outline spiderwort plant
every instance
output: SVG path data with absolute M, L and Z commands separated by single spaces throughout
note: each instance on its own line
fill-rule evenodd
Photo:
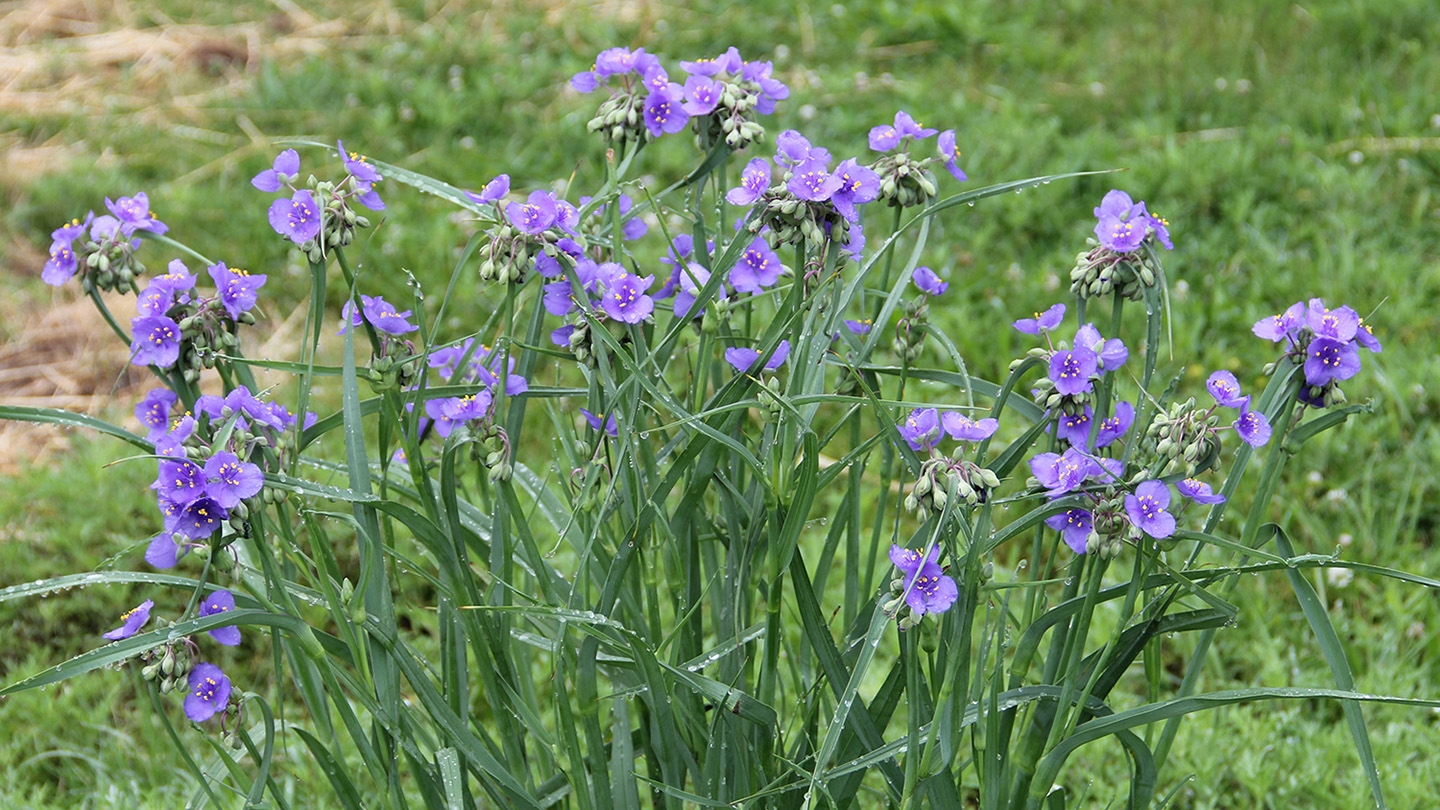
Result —
M 971 278 L 926 241 L 929 219 L 954 216 L 1001 185 L 938 199 L 962 180 L 960 132 L 923 126 L 907 111 L 822 145 L 796 129 L 769 136 L 761 122 L 790 92 L 773 65 L 735 51 L 673 64 L 640 47 L 605 49 L 570 87 L 604 96 L 592 118 L 598 186 L 537 182 L 523 166 L 448 184 L 476 239 L 454 271 L 479 277 L 477 297 L 396 305 L 375 293 L 372 274 L 400 272 L 380 258 L 358 269 L 346 253 L 375 210 L 403 218 L 378 195 L 385 182 L 439 185 L 337 145 L 338 156 L 284 148 L 254 178 L 249 212 L 309 264 L 316 295 L 302 357 L 247 359 L 248 331 L 273 310 L 264 276 L 214 262 L 195 274 L 178 258 L 142 285 L 137 240 L 166 232 L 140 193 L 55 229 L 45 280 L 138 294 L 128 342 L 161 383 L 136 406 L 134 442 L 155 469 L 156 535 L 140 542 L 149 590 L 90 655 L 0 690 L 2 696 L 130 658 L 157 696 L 171 694 L 200 734 L 222 734 L 248 755 L 190 774 L 203 789 L 291 807 L 293 783 L 252 732 L 296 728 L 342 800 L 372 794 L 380 806 L 638 806 L 646 789 L 656 806 L 745 804 L 760 795 L 777 806 L 851 806 L 864 785 L 889 806 L 1063 807 L 1069 755 L 1089 740 L 1115 735 L 1136 763 L 1163 763 L 1195 678 L 1141 681 L 1133 664 L 1178 647 L 1196 673 L 1228 613 L 1239 551 L 1262 557 L 1276 476 L 1305 439 L 1353 414 L 1338 386 L 1362 381 L 1358 348 L 1381 348 L 1354 310 L 1313 299 L 1254 325 L 1280 352 L 1268 368 L 1215 371 L 1196 391 L 1150 385 L 1160 357 L 1169 223 L 1119 188 L 1098 200 L 1093 221 L 1071 223 L 1079 253 L 1068 302 L 1030 302 L 1011 317 L 1029 346 L 1002 381 L 973 378 L 944 330 L 961 321 Z M 689 131 L 699 169 L 683 177 L 651 177 L 646 145 Z M 275 670 L 240 689 L 223 657 L 260 634 L 276 643 Z M 1324 608 L 1297 569 L 1335 561 L 1317 556 L 1282 560 L 1317 634 L 1327 639 Z M 1137 764 L 1128 805 L 1151 805 L 1157 773 Z M 261 364 L 294 379 L 262 390 L 251 371 Z M 1215 705 L 1279 696 L 1251 690 L 1207 697 Z M 1364 716 L 1344 703 L 1364 763 Z M 338 318 L 343 354 L 320 356 Z M 1350 697 L 1353 682 L 1337 662 L 1335 696 Z M 1250 504 L 1244 520 L 1220 523 L 1233 501 Z M 64 413 L 10 408 L 32 419 L 63 422 Z M 1131 730 L 1158 717 L 1172 725 L 1143 736 Z M 323 419 L 307 410 L 315 400 L 341 403 Z M 1244 477 L 1254 456 L 1266 458 L 1259 483 Z M 1109 321 L 1090 321 L 1096 299 L 1111 304 Z M 925 346 L 944 346 L 945 360 L 927 363 Z

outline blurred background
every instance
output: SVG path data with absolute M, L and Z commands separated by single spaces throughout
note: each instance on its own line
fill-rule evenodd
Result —
M 567 80 L 609 45 L 643 46 L 671 64 L 737 47 L 746 59 L 770 59 L 793 93 L 765 123 L 770 135 L 795 127 L 839 157 L 866 154 L 866 132 L 904 109 L 928 126 L 954 129 L 972 186 L 1074 170 L 1121 169 L 1121 173 L 1061 182 L 950 212 L 924 259 L 952 284 L 931 314 L 955 337 L 972 373 L 994 379 L 1024 347 L 1007 323 L 1064 297 L 1070 268 L 1093 224 L 1091 210 L 1110 187 L 1123 188 L 1168 219 L 1177 249 L 1166 257 L 1174 306 L 1173 356 L 1160 367 L 1194 389 L 1212 368 L 1230 368 L 1251 388 L 1274 348 L 1249 334 L 1252 322 L 1311 295 L 1358 309 L 1386 347 L 1346 389 L 1353 401 L 1373 398 L 1374 412 L 1317 441 L 1293 462 L 1277 515 L 1303 552 L 1332 553 L 1435 577 L 1440 567 L 1430 549 L 1440 512 L 1434 493 L 1440 450 L 1440 306 L 1440 18 L 1432 0 L 1136 3 L 1060 1 L 690 3 L 399 1 L 359 5 L 331 0 L 115 0 L 5 0 L 0 17 L 0 402 L 72 408 L 122 421 L 147 384 L 73 286 L 53 290 L 38 279 L 54 227 L 141 190 L 177 239 L 226 264 L 269 274 L 261 333 L 277 353 L 291 346 L 307 272 L 265 221 L 270 198 L 248 184 L 290 137 L 332 143 L 472 189 L 507 171 L 518 191 L 597 178 L 603 145 L 584 129 L 599 99 L 571 91 Z M 136 567 L 153 522 L 146 464 L 108 466 L 118 446 L 75 433 L 3 424 L 0 446 L 0 585 L 106 567 Z M 109 673 L 0 702 L 0 806 L 158 806 L 190 793 L 128 676 Z M 1178 742 L 1169 777 L 1193 773 L 1174 807 L 1361 807 L 1367 794 L 1336 706 L 1295 704 L 1229 709 L 1190 720 Z M 1315 583 L 1331 604 L 1361 691 L 1435 697 L 1440 616 L 1431 590 L 1323 573 Z M 1242 622 L 1206 674 L 1207 687 L 1330 684 L 1284 583 L 1258 581 L 1241 588 Z M 0 683 L 86 650 L 135 597 L 92 589 L 30 602 L 0 602 Z M 442 287 L 469 232 L 443 202 L 390 182 L 381 187 L 391 211 L 362 256 L 379 291 L 400 292 L 408 271 L 430 289 Z M 1431 804 L 1440 736 L 1429 713 L 1367 708 L 1382 773 L 1395 807 Z M 694 159 L 683 138 L 647 151 L 645 169 L 666 185 Z M 468 273 L 444 325 L 459 337 L 486 310 Z M 306 173 L 335 162 L 322 149 L 301 149 Z M 152 270 L 171 256 L 147 245 Z M 1113 795 L 1099 766 L 1095 795 Z M 269 666 L 264 647 L 255 648 L 255 669 Z

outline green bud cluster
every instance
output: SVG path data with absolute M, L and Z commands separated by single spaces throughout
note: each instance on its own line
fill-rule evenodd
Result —
M 513 473 L 513 468 L 509 461 L 510 453 L 510 444 L 506 433 L 501 427 L 489 422 L 484 428 L 477 431 L 476 441 L 471 445 L 471 455 L 480 464 L 489 470 L 489 482 L 496 483 L 510 480 Z
M 98 242 L 87 238 L 82 244 L 78 239 L 73 246 L 85 254 L 83 260 L 77 258 L 77 268 L 82 288 L 88 293 L 95 291 L 111 291 L 139 293 L 141 289 L 138 279 L 146 270 L 135 256 L 131 239 L 123 236 L 117 231 L 114 237 Z
M 771 246 L 777 248 L 783 244 L 807 244 L 818 247 L 826 240 L 827 224 L 831 241 L 838 245 L 849 244 L 849 225 L 830 202 L 811 202 L 799 199 L 782 185 L 766 189 L 759 202 L 761 215 L 750 220 L 747 226 L 750 233 L 757 234 L 768 227 L 766 234 Z
M 598 112 L 587 124 L 588 131 L 602 134 L 608 146 L 619 146 L 628 141 L 643 143 L 649 140 L 650 136 L 644 120 L 644 107 L 646 96 L 636 92 L 626 92 L 613 95 L 600 105 Z
M 999 487 L 1000 481 L 993 471 L 963 457 L 964 448 L 959 448 L 954 458 L 932 457 L 922 464 L 920 475 L 903 503 L 904 508 L 921 520 L 926 520 L 933 513 L 941 513 L 950 502 L 951 493 L 972 507 L 986 501 L 992 491 Z
M 896 334 L 892 346 L 893 351 L 906 363 L 914 363 L 923 353 L 925 337 L 928 333 L 928 295 L 923 295 L 915 300 L 901 303 L 902 315 L 896 325 Z
M 141 655 L 141 660 L 147 662 L 142 666 L 141 675 L 147 681 L 158 682 L 158 688 L 162 695 L 178 689 L 182 690 L 186 689 L 186 679 L 194 663 L 190 651 L 184 646 L 167 645 L 161 650 L 151 650 Z
M 1140 300 L 1143 296 L 1143 288 L 1156 286 L 1158 267 L 1153 265 L 1148 253 L 1138 250 L 1128 253 L 1117 253 L 1098 245 L 1077 255 L 1076 262 L 1070 273 L 1072 293 L 1082 298 L 1100 297 L 1115 292 L 1129 300 Z
M 934 174 L 927 169 L 931 159 L 916 160 L 907 153 L 900 152 L 884 155 L 872 167 L 881 180 L 879 198 L 892 206 L 903 208 L 924 205 L 937 196 L 938 188 Z
M 366 378 L 374 392 L 381 393 L 388 391 L 401 391 L 409 388 L 415 384 L 423 369 L 420 358 L 415 355 L 413 343 L 386 335 L 382 335 L 382 354 L 373 357 L 370 366 L 366 372 Z
M 1197 407 L 1194 397 L 1173 404 L 1154 417 L 1146 432 L 1142 450 L 1151 453 L 1164 464 L 1160 474 L 1183 473 L 1187 478 L 1195 475 L 1199 470 L 1212 464 L 1220 446 L 1215 432 L 1220 420 L 1219 416 Z

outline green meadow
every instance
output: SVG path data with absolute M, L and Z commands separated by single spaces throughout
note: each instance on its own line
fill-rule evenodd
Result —
M 584 130 L 597 102 L 568 88 L 600 49 L 621 43 L 680 60 L 713 55 L 734 44 L 746 58 L 771 58 L 792 95 L 765 124 L 769 135 L 795 127 L 839 157 L 866 153 L 866 132 L 904 109 L 928 126 L 953 129 L 972 185 L 1075 171 L 1116 170 L 988 199 L 943 218 L 924 259 L 952 284 L 930 315 L 954 338 L 971 374 L 995 380 L 1028 344 L 1009 322 L 1065 297 L 1069 272 L 1105 191 L 1122 187 L 1169 220 L 1176 250 L 1165 257 L 1176 318 L 1162 370 L 1195 390 L 1212 369 L 1229 368 L 1251 389 L 1275 350 L 1249 332 L 1253 322 L 1313 295 L 1355 307 L 1385 344 L 1345 390 L 1373 410 L 1318 438 L 1291 462 L 1273 515 L 1302 553 L 1330 554 L 1440 579 L 1440 560 L 1430 549 L 1440 520 L 1440 340 L 1440 16 L 1430 0 L 1126 4 L 1069 0 L 719 4 L 392 1 L 365 13 L 337 0 L 248 1 L 145 0 L 114 10 L 54 2 L 0 4 L 0 221 L 0 341 L 18 346 L 39 312 L 77 297 L 76 289 L 53 291 L 38 279 L 52 228 L 112 198 L 144 190 L 174 235 L 206 255 L 268 275 L 265 310 L 273 327 L 293 311 L 306 291 L 307 273 L 265 221 L 270 198 L 249 186 L 287 138 L 334 144 L 471 189 L 506 171 L 518 190 L 598 176 L 600 142 Z M 175 808 L 195 792 L 133 670 L 105 671 L 0 701 L 0 807 Z M 109 464 L 126 450 L 101 436 L 45 434 L 39 463 L 21 454 L 0 484 L 0 587 L 66 574 L 138 567 L 156 522 L 148 463 Z M 1232 706 L 1186 720 L 1158 787 L 1173 808 L 1369 807 L 1370 793 L 1339 706 L 1318 701 Z M 1312 578 L 1343 641 L 1360 693 L 1440 697 L 1440 600 L 1423 586 L 1320 570 Z M 1198 690 L 1334 684 L 1289 587 L 1279 576 L 1241 582 L 1239 626 L 1221 632 Z M 141 592 L 110 587 L 0 603 L 0 685 L 92 648 Z M 444 203 L 392 182 L 382 188 L 395 217 L 359 252 L 373 279 L 400 295 L 410 274 L 438 296 L 468 235 Z M 1431 806 L 1440 772 L 1440 728 L 1432 712 L 1392 706 L 1365 707 L 1381 779 L 1393 808 Z M 1064 778 L 1093 807 L 1119 806 L 1126 771 L 1113 749 L 1099 746 L 1074 758 Z M 278 762 L 298 807 L 326 785 L 301 743 L 288 739 Z M 262 641 L 231 664 L 236 679 L 264 685 L 275 659 Z M 103 380 L 99 413 L 123 423 L 139 392 Z M 446 309 L 455 327 L 485 318 L 465 277 Z M 688 168 L 684 144 L 661 144 L 649 165 L 662 180 Z M 1173 675 L 1177 684 L 1189 645 L 1177 645 Z M 0 404 L 18 395 L 0 370 Z M 326 158 L 315 148 L 301 152 L 308 170 Z

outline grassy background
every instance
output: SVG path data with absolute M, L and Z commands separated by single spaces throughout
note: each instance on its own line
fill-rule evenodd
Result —
M 18 341 L 25 312 L 69 299 L 38 282 L 49 230 L 101 200 L 143 189 L 180 239 L 229 264 L 269 273 L 277 320 L 298 300 L 304 276 L 265 222 L 266 198 L 247 183 L 273 156 L 272 138 L 345 139 L 348 147 L 473 189 L 503 170 L 523 189 L 594 170 L 597 144 L 582 131 L 595 103 L 568 90 L 565 80 L 609 44 L 643 45 L 669 60 L 712 54 L 733 43 L 749 58 L 772 58 L 794 93 L 768 127 L 797 127 L 839 156 L 864 152 L 866 131 L 902 107 L 930 126 L 954 127 L 973 184 L 1079 169 L 1125 168 L 1125 174 L 1052 185 L 966 209 L 946 221 L 926 260 L 953 283 L 944 305 L 931 311 L 956 336 L 973 373 L 994 378 L 1022 346 L 1005 324 L 1056 299 L 1101 194 L 1120 185 L 1168 217 L 1178 247 L 1166 265 L 1176 283 L 1175 358 L 1193 358 L 1189 381 L 1226 366 L 1252 386 L 1270 349 L 1248 334 L 1253 321 L 1313 294 L 1360 309 L 1386 345 L 1349 388 L 1352 400 L 1373 397 L 1376 411 L 1294 459 L 1279 519 L 1304 551 L 1329 552 L 1436 577 L 1440 567 L 1429 551 L 1440 514 L 1431 474 L 1440 458 L 1437 329 L 1440 144 L 1440 20 L 1427 0 L 1223 3 L 971 2 L 767 3 L 763 9 L 633 2 L 558 5 L 391 2 L 365 17 L 339 2 L 205 4 L 187 0 L 154 0 L 111 11 L 43 3 L 0 4 L 0 55 L 29 59 L 1 82 L 0 258 L 9 292 L 0 337 Z M 98 675 L 0 704 L 0 805 L 45 807 L 167 805 L 182 793 L 173 758 L 125 674 Z M 1186 724 L 1162 788 L 1193 772 L 1175 801 L 1178 807 L 1363 807 L 1367 793 L 1337 707 L 1294 704 L 1226 709 Z M 136 566 L 153 521 L 144 465 L 110 466 L 115 446 L 70 436 L 71 451 L 9 479 L 0 491 L 0 585 L 96 568 Z M 1344 586 L 1320 578 L 1363 692 L 1436 696 L 1439 616 L 1432 593 L 1363 578 Z M 1223 635 L 1202 689 L 1259 685 L 1329 685 L 1328 674 L 1282 581 L 1254 580 L 1241 587 L 1242 623 Z M 90 590 L 0 607 L 0 681 L 84 650 L 138 595 Z M 404 216 L 384 225 L 365 259 L 400 290 L 405 267 L 431 288 L 443 283 L 463 236 L 442 205 L 394 186 L 385 197 Z M 1367 708 L 1383 777 L 1396 808 L 1431 803 L 1440 731 L 1425 712 Z M 1113 796 L 1115 764 L 1099 749 L 1074 767 L 1094 767 L 1093 796 Z M 482 314 L 463 305 L 475 282 L 466 278 L 452 309 L 457 329 Z M 653 171 L 678 169 L 689 155 L 663 149 Z

